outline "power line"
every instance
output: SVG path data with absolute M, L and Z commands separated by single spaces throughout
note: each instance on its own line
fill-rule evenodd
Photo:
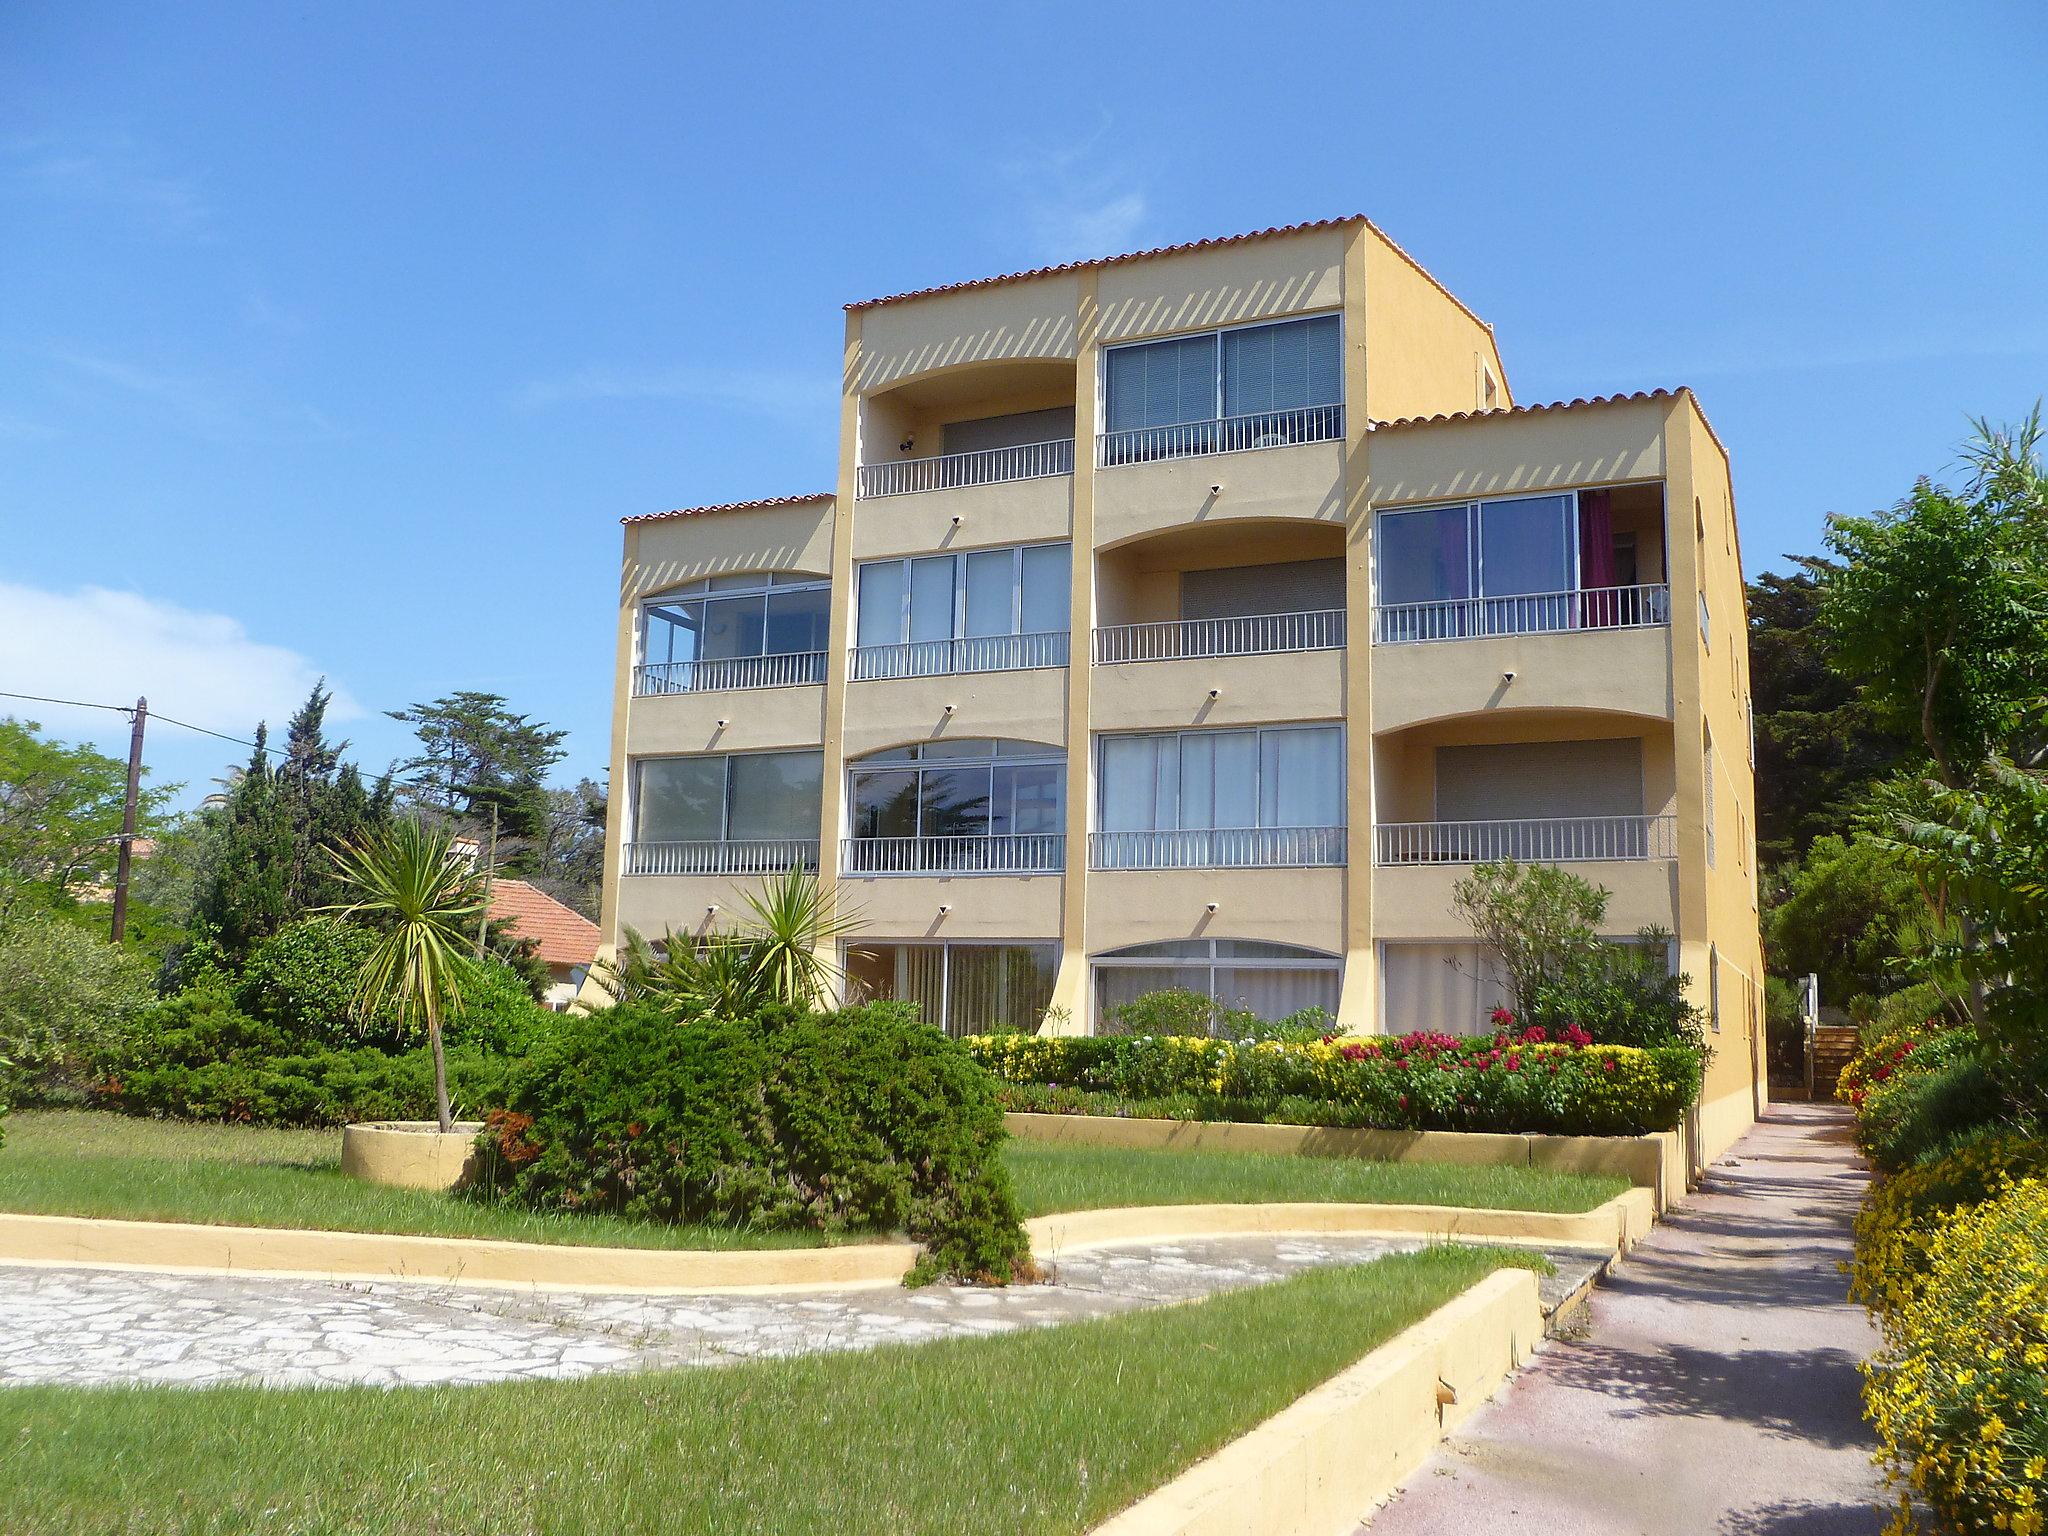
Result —
M 0 690 L 0 697 L 35 702 L 104 710 L 132 715 L 136 706 L 111 704 L 43 696 Z M 255 742 L 232 736 L 171 717 L 151 710 L 150 718 L 244 747 L 256 748 Z M 267 754 L 283 758 L 289 755 L 285 751 L 266 746 L 262 748 Z

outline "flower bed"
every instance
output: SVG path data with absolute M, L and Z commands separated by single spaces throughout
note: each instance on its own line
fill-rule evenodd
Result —
M 1309 1043 L 1224 1041 L 1184 1036 L 1063 1037 L 1000 1035 L 969 1037 L 967 1049 L 999 1080 L 1006 1109 L 1041 1112 L 1120 1114 L 1373 1128 L 1585 1135 L 1637 1135 L 1670 1129 L 1699 1095 L 1702 1063 L 1699 1053 L 1683 1044 L 1645 1048 L 1593 1045 L 1576 1029 L 1560 1040 L 1533 1029 L 1473 1039 L 1421 1032 L 1391 1039 L 1327 1038 Z

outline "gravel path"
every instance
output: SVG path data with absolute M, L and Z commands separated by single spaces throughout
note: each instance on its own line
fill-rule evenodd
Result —
M 394 1283 L 360 1284 L 56 1268 L 0 1267 L 0 1384 L 220 1383 L 405 1385 L 466 1383 L 722 1364 L 744 1359 L 992 1333 L 1106 1315 L 1268 1282 L 1313 1266 L 1359 1262 L 1418 1245 L 1411 1241 L 1342 1236 L 1286 1238 L 1267 1236 L 1097 1248 L 1061 1260 L 1054 1284 L 997 1289 L 945 1285 L 764 1295 L 632 1296 L 513 1291 Z M 1567 1250 L 1552 1253 L 1560 1274 L 1544 1283 L 1551 1304 L 1598 1270 L 1597 1256 Z

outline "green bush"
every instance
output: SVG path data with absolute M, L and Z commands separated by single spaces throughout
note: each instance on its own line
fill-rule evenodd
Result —
M 1334 1032 L 1336 1022 L 1320 1007 L 1305 1008 L 1278 1020 L 1268 1021 L 1249 1009 L 1231 1007 L 1207 995 L 1184 988 L 1168 988 L 1148 992 L 1104 1012 L 1102 1036 L 1208 1037 L 1236 1041 L 1283 1040 L 1303 1044 Z
M 1029 1269 L 1029 1249 L 998 1149 L 1005 1132 L 993 1085 L 961 1046 L 899 1004 L 876 1004 L 821 1016 L 778 1007 L 749 1018 L 708 1018 L 685 1026 L 653 1004 L 626 1004 L 584 1016 L 566 1016 L 559 1034 L 515 1069 L 506 1104 L 483 1143 L 495 1158 L 494 1195 L 540 1209 L 603 1212 L 663 1222 L 724 1222 L 781 1228 L 902 1230 L 925 1246 L 916 1278 L 945 1274 L 1006 1282 Z
M 393 1053 L 367 1047 L 339 1050 L 310 1045 L 284 1029 L 241 1013 L 224 989 L 201 987 L 155 1005 L 140 1015 L 119 1047 L 105 1054 L 92 1094 L 102 1106 L 131 1114 L 283 1125 L 340 1125 L 363 1120 L 432 1118 L 435 1112 L 431 1057 L 425 1048 Z M 450 1092 L 459 1114 L 477 1116 L 503 1102 L 508 1060 L 470 1048 L 451 1047 L 448 1053 Z
M 0 1062 L 0 1096 L 35 1101 L 74 1096 L 81 1091 L 95 1058 L 119 1040 L 128 1023 L 152 999 L 151 966 L 139 956 L 109 944 L 103 936 L 57 914 L 31 912 L 0 922 Z
M 2001 1119 L 2004 1100 L 1991 1073 L 1979 1055 L 1973 1034 L 1954 1030 L 1922 1046 L 1909 1057 L 1913 1070 L 1897 1071 L 1867 1091 L 1857 1115 L 1857 1141 L 1876 1167 L 1889 1171 L 1905 1168 L 1977 1128 Z
M 1678 1044 L 1705 1050 L 1704 1017 L 1684 993 L 1690 978 L 1668 970 L 1668 931 L 1645 928 L 1635 944 L 1600 942 L 1566 962 L 1561 975 L 1531 984 L 1525 1022 L 1554 1032 L 1577 1025 L 1599 1043 L 1645 1047 Z
M 353 1014 L 356 987 L 375 935 L 365 926 L 314 916 L 289 924 L 253 947 L 234 993 L 240 1008 L 255 1019 L 276 1026 L 298 1043 L 342 1050 L 366 1045 L 389 1052 L 404 1051 L 418 1042 L 403 1034 L 395 1011 L 386 1008 L 364 1023 Z M 496 958 L 487 958 L 462 979 L 462 1009 L 448 1019 L 446 1037 L 450 1044 L 467 1044 L 485 1051 L 519 1054 L 551 1027 L 552 1013 L 536 1004 L 520 973 Z
M 1233 1042 L 1196 1037 L 971 1037 L 964 1044 L 1004 1085 L 1004 1103 L 1011 1109 L 1383 1128 L 1606 1135 L 1626 1135 L 1671 1129 L 1699 1094 L 1701 1055 L 1683 1044 L 1647 1048 L 1557 1043 L 1534 1029 L 1521 1036 L 1471 1039 L 1419 1033 L 1397 1039 Z

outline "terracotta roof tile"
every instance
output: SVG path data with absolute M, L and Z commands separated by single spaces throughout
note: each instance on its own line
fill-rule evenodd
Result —
M 1371 423 L 1372 430 L 1394 429 L 1607 405 L 1673 399 L 1684 397 L 1691 399 L 1709 435 L 1725 455 L 1726 447 L 1701 408 L 1696 394 L 1687 385 L 1636 392 L 1575 398 L 1568 401 L 1558 401 L 1385 420 L 1376 420 Z
M 834 493 L 818 493 L 806 495 L 793 495 L 715 504 L 628 516 L 621 519 L 622 524 L 636 524 L 659 520 L 724 512 L 834 501 Z
M 861 310 L 929 296 L 1051 276 L 1073 271 L 1116 265 L 1194 251 L 1360 223 L 1372 230 L 1389 248 L 1480 325 L 1492 329 L 1393 239 L 1363 214 L 1356 214 L 1271 227 L 1227 236 L 1214 237 L 1103 257 L 1081 260 L 897 293 L 847 304 L 846 310 Z
M 525 881 L 497 877 L 491 885 L 491 918 L 505 925 L 508 932 L 517 937 L 535 939 L 539 958 L 551 967 L 587 965 L 595 959 L 601 935 L 597 925 Z

